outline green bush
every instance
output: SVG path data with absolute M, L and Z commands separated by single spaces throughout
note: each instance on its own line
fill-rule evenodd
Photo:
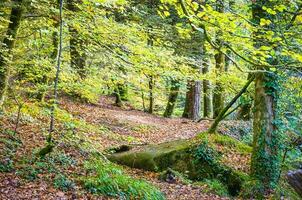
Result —
M 102 161 L 100 160 L 94 159 L 85 163 L 85 168 L 91 175 L 81 178 L 85 188 L 92 193 L 101 194 L 109 196 L 119 197 L 121 199 L 126 199 L 157 200 L 161 200 L 165 199 L 163 194 L 156 188 L 145 181 L 133 179 L 131 176 L 124 175 L 121 168 L 111 163 Z

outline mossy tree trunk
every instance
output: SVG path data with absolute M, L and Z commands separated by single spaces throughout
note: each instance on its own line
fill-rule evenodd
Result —
M 199 81 L 188 81 L 187 86 L 186 98 L 185 102 L 185 106 L 184 111 L 182 117 L 194 120 L 198 120 L 200 116 L 201 92 L 201 82 Z
M 274 72 L 270 72 L 267 67 L 258 66 L 257 69 L 266 72 L 260 72 L 256 74 L 255 83 L 255 92 L 253 126 L 253 149 L 251 163 L 251 175 L 260 182 L 263 189 L 260 193 L 263 195 L 272 191 L 276 185 L 279 176 L 280 168 L 280 156 L 279 133 L 277 132 L 276 121 L 277 90 L 277 84 L 276 75 Z M 255 0 L 252 5 L 253 19 L 254 23 L 260 25 L 260 19 L 268 19 L 273 20 L 274 16 L 268 14 L 263 8 L 264 6 L 269 7 L 273 6 L 270 1 L 262 0 Z M 255 39 L 254 47 L 259 48 L 265 44 L 265 40 L 261 39 L 261 35 L 265 34 L 266 30 L 263 33 L 263 29 L 259 29 L 254 32 Z M 265 27 L 272 30 L 273 23 Z M 269 64 L 276 64 L 273 60 L 269 60 Z
M 253 150 L 251 164 L 251 172 L 252 176 L 259 180 L 267 191 L 273 188 L 278 178 L 280 165 L 279 157 L 279 141 L 278 134 L 276 130 L 275 120 L 276 118 L 276 97 L 275 99 L 276 92 L 274 88 L 269 86 L 274 82 L 268 73 L 261 73 L 257 75 L 255 81 L 255 96 L 254 109 L 253 132 Z
M 10 63 L 12 59 L 12 51 L 14 47 L 17 35 L 18 30 L 20 26 L 21 21 L 24 8 L 24 4 L 23 0 L 12 0 L 12 7 L 10 17 L 10 22 L 8 26 L 6 34 L 4 37 L 3 42 L 3 46 L 2 46 L 4 50 L 0 53 L 0 106 L 2 105 L 4 101 L 5 95 L 8 85 L 8 81 L 10 74 Z
M 218 81 L 216 81 L 216 84 L 214 88 L 213 95 L 213 117 L 216 118 L 224 107 L 224 89 L 222 84 Z M 224 71 L 225 63 L 225 57 L 222 53 L 218 53 L 215 55 L 216 67 L 216 74 L 218 78 Z
M 171 84 L 170 92 L 167 105 L 163 116 L 166 117 L 171 117 L 173 113 L 174 109 L 177 99 L 179 93 L 180 85 L 179 81 L 177 80 L 173 80 L 172 79 Z
M 119 83 L 118 83 L 115 88 L 114 91 L 115 101 L 115 105 L 119 106 L 120 108 L 123 105 L 123 101 L 127 101 L 128 99 L 128 90 L 127 86 L 123 85 Z
M 84 50 L 85 40 L 81 35 L 79 31 L 73 24 L 69 24 L 68 26 L 70 37 L 70 50 L 71 64 L 71 68 L 75 70 L 82 79 L 84 79 L 86 75 L 86 71 L 85 67 L 86 63 L 86 54 Z M 79 7 L 77 6 L 83 3 L 82 0 L 67 0 L 67 6 L 68 10 L 72 12 L 71 18 L 72 17 L 76 17 L 76 13 L 80 11 Z
M 224 93 L 224 88 L 221 82 L 217 79 L 213 92 L 213 117 L 216 118 L 222 110 L 224 107 L 224 100 L 225 102 Z M 225 64 L 226 59 L 224 54 L 218 51 L 215 55 L 215 70 L 216 76 L 219 80 L 219 75 L 220 77 L 225 71 Z M 223 13 L 225 8 L 224 7 L 224 0 L 218 0 L 216 3 L 216 10 L 221 13 Z M 223 42 L 221 38 L 222 33 L 223 32 L 219 31 L 216 34 L 216 42 L 219 46 L 223 46 Z

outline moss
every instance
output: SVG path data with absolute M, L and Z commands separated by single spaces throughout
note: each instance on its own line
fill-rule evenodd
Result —
M 244 155 L 248 155 L 251 154 L 253 148 L 245 144 L 240 141 L 233 138 L 229 136 L 216 133 L 214 134 L 210 134 L 206 132 L 203 133 L 199 134 L 198 138 L 203 141 L 208 141 L 209 143 L 215 145 L 213 144 L 221 145 L 225 148 L 230 150 L 235 151 L 239 153 Z

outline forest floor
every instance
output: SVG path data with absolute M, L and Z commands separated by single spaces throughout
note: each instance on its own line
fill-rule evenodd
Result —
M 76 102 L 63 98 L 60 104 L 60 109 L 72 116 L 72 120 L 78 120 L 80 125 L 73 126 L 69 124 L 69 128 L 76 134 L 83 135 L 90 140 L 94 142 L 95 146 L 99 151 L 124 144 L 142 145 L 154 143 L 160 143 L 173 140 L 191 138 L 197 134 L 206 130 L 209 125 L 209 121 L 204 121 L 197 123 L 187 119 L 175 118 L 169 119 L 135 110 L 128 106 L 121 108 L 114 106 L 111 98 L 106 97 L 102 97 L 98 104 L 88 104 Z M 57 189 L 51 184 L 47 182 L 48 178 L 38 179 L 34 181 L 24 181 L 16 174 L 17 169 L 10 172 L 4 173 L 0 173 L 0 199 L 6 200 L 7 199 L 109 199 L 108 197 L 96 196 L 92 195 L 80 187 L 75 187 L 73 191 L 64 192 Z M 159 174 L 152 172 L 146 172 L 135 169 L 125 168 L 126 172 L 133 177 L 147 180 L 159 188 L 166 196 L 170 200 L 180 200 L 223 199 L 227 199 L 204 191 L 205 185 L 200 185 L 186 184 L 178 182 L 174 184 L 165 182 L 158 179 Z M 45 139 L 45 134 L 41 134 L 42 130 L 47 130 L 48 123 L 46 118 L 37 118 L 39 123 L 32 119 L 31 120 L 24 118 L 18 130 L 18 136 L 22 142 L 21 147 L 17 149 L 13 160 L 21 160 L 21 158 L 38 148 L 44 147 Z M 2 119 L 1 129 L 13 129 L 13 119 Z M 66 129 L 66 123 L 57 122 L 58 129 Z M 74 155 L 80 154 L 72 150 L 67 150 Z M 61 142 L 57 145 L 64 148 L 64 142 Z M 0 151 L 3 145 L 0 140 Z M 71 117 L 68 115 L 67 120 Z M 61 137 L 59 133 L 57 137 Z M 45 174 L 38 176 L 46 176 Z

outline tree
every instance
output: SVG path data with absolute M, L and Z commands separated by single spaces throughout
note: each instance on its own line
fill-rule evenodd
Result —
M 224 95 L 224 89 L 222 83 L 218 80 L 217 79 L 213 92 L 213 118 L 216 118 L 224 107 L 224 100 L 225 102 Z M 223 52 L 218 51 L 215 55 L 215 69 L 216 77 L 219 79 L 220 76 L 224 73 L 225 69 L 226 62 L 226 58 Z M 225 4 L 224 0 L 219 0 L 217 1 L 216 2 L 216 10 L 221 13 L 224 13 L 225 7 L 224 2 Z M 216 34 L 216 42 L 219 46 L 220 49 L 223 45 L 222 35 L 222 31 L 218 30 Z
M 182 117 L 187 118 L 194 120 L 198 120 L 200 116 L 200 109 L 201 101 L 200 103 L 201 97 L 201 82 L 199 81 L 188 81 L 187 86 L 186 98 L 184 111 Z
M 180 82 L 177 80 L 172 80 L 171 83 L 170 93 L 168 98 L 168 102 L 163 116 L 166 117 L 171 117 L 173 113 L 174 108 L 176 103 L 179 92 L 180 86 Z
M 266 66 L 256 66 L 256 69 L 262 72 L 257 72 L 255 76 L 255 93 L 254 106 L 253 129 L 253 148 L 251 164 L 251 175 L 258 180 L 263 188 L 262 195 L 275 187 L 279 176 L 280 166 L 280 152 L 279 145 L 280 139 L 277 130 L 276 121 L 277 95 L 277 89 L 278 85 L 276 73 L 272 71 Z M 254 33 L 254 45 L 257 50 L 262 46 L 266 44 L 262 37 L 263 33 L 263 29 L 260 26 L 261 21 L 266 20 L 273 20 L 274 16 L 269 14 L 264 10 L 264 6 L 273 7 L 273 3 L 263 0 L 255 0 L 252 6 L 253 20 L 258 26 Z M 272 65 L 276 64 L 274 58 L 267 61 Z M 272 25 L 269 25 L 265 28 L 272 30 Z
M 0 53 L 0 105 L 2 105 L 4 101 L 4 99 L 8 84 L 8 80 L 10 75 L 10 63 L 12 60 L 12 53 L 15 43 L 17 36 L 18 30 L 20 26 L 21 21 L 24 8 L 24 4 L 23 0 L 13 0 L 12 3 L 12 7 L 10 17 L 10 22 L 8 26 L 6 34 L 3 40 L 3 45 L 5 49 L 5 50 Z

